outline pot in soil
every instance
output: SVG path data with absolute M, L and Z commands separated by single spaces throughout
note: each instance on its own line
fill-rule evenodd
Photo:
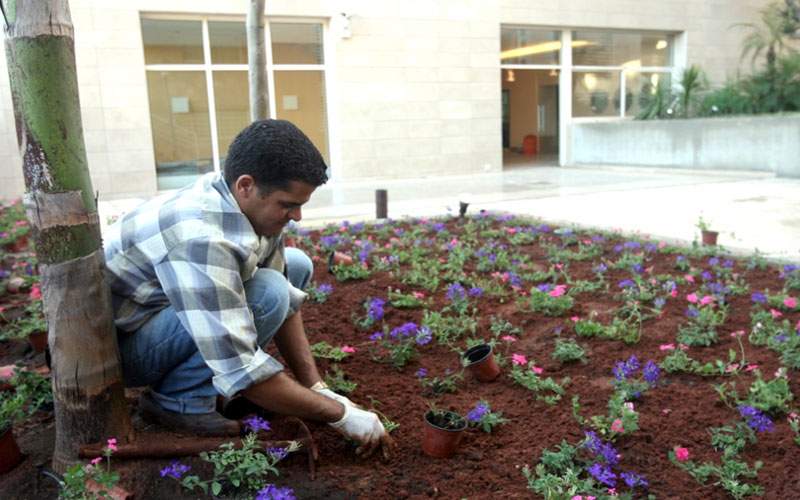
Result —
M 3 474 L 15 468 L 24 458 L 15 440 L 11 427 L 7 427 L 6 429 L 0 432 L 0 474 Z
M 48 331 L 34 331 L 28 335 L 28 340 L 35 352 L 39 353 L 44 352 L 48 344 Z
M 443 410 L 430 410 L 424 415 L 425 425 L 422 449 L 426 455 L 436 458 L 447 458 L 452 456 L 458 447 L 463 433 L 467 426 L 466 419 L 454 412 Z
M 701 236 L 703 245 L 709 246 L 713 246 L 717 244 L 718 232 L 709 230 L 701 230 Z
M 492 346 L 488 344 L 481 344 L 468 349 L 463 355 L 463 363 L 475 376 L 480 382 L 490 382 L 496 379 L 500 373 L 500 369 L 494 359 Z

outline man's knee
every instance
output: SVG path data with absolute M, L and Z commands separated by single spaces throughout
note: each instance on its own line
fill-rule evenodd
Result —
M 289 305 L 289 298 L 288 283 L 285 277 L 277 271 L 270 269 L 259 269 L 245 285 L 245 290 L 248 304 L 252 309 L 257 323 L 268 318 L 279 319 L 281 323 L 288 313 Z
M 296 248 L 289 247 L 285 249 L 287 272 L 290 281 L 295 288 L 303 289 L 307 286 L 313 274 L 313 263 L 310 257 L 304 252 Z

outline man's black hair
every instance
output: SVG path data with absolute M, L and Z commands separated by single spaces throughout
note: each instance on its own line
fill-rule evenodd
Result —
M 289 121 L 268 119 L 254 122 L 239 133 L 230 146 L 224 168 L 224 175 L 230 189 L 241 175 L 251 175 L 259 189 L 265 193 L 287 188 L 290 181 L 300 181 L 316 187 L 325 183 L 328 179 L 326 171 L 327 167 L 319 151 L 302 131 Z

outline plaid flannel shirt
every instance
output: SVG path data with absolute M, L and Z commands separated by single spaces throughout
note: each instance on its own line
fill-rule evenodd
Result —
M 283 369 L 282 364 L 259 348 L 253 314 L 246 302 L 244 283 L 252 277 L 259 267 L 267 267 L 285 273 L 285 261 L 282 235 L 269 238 L 257 236 L 219 172 L 201 176 L 194 184 L 175 193 L 152 199 L 126 215 L 108 229 L 105 242 L 106 277 L 111 289 L 116 327 L 127 332 L 134 332 L 160 310 L 172 305 L 182 325 L 193 337 L 203 358 L 214 373 L 213 384 L 222 395 L 229 397 L 255 383 L 270 377 Z

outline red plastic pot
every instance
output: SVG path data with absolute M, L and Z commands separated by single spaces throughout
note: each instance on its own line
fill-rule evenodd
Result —
M 701 232 L 702 241 L 703 245 L 709 246 L 713 246 L 717 244 L 718 233 L 717 231 L 703 230 Z
M 463 431 L 467 428 L 467 423 L 465 419 L 456 413 L 448 411 L 437 412 L 441 418 L 437 420 L 437 415 L 432 411 L 428 411 L 425 415 L 425 422 L 424 435 L 422 445 L 423 452 L 427 455 L 436 458 L 448 458 L 454 455 L 460 442 Z M 442 419 L 445 419 L 446 424 L 442 424 Z
M 48 344 L 48 331 L 35 331 L 37 332 L 29 333 L 28 340 L 33 349 L 38 353 L 44 352 Z
M 483 344 L 473 347 L 466 351 L 463 356 L 464 361 L 467 367 L 480 382 L 490 382 L 496 379 L 500 373 L 500 369 L 494 360 L 492 346 L 488 344 Z
M 11 427 L 10 427 L 0 433 L 0 474 L 3 474 L 15 468 L 24 458 L 15 440 Z

